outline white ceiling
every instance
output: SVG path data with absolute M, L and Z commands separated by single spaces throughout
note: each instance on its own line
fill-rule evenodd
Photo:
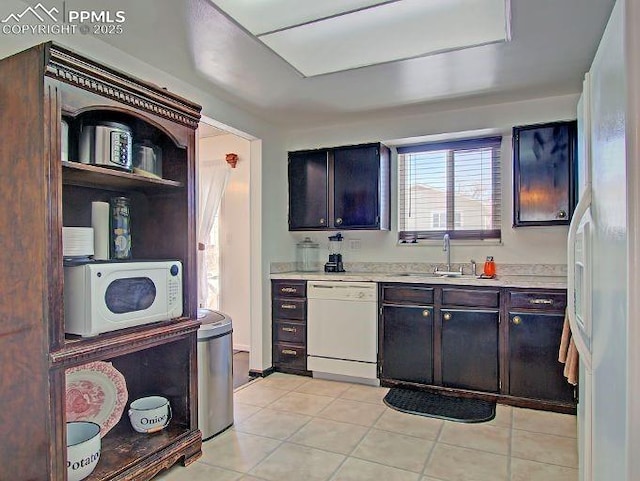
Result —
M 113 9 L 120 7 L 127 12 L 125 35 L 103 36 L 103 40 L 138 58 L 267 120 L 290 127 L 309 126 L 367 118 L 373 115 L 393 115 L 508 101 L 579 92 L 582 78 L 589 67 L 615 0 L 511 0 L 511 42 L 493 44 L 306 78 L 216 7 L 211 0 L 156 1 L 152 0 L 111 0 L 109 7 Z M 306 2 L 311 12 L 320 2 L 316 0 L 295 0 L 300 10 Z M 102 0 L 85 0 L 82 5 L 93 4 L 99 9 L 105 8 Z M 394 30 L 380 30 L 376 36 L 393 38 Z M 337 47 L 334 55 L 341 55 Z
M 281 57 L 305 77 L 334 73 L 346 70 L 503 41 L 509 38 L 509 0 L 394 0 L 386 2 L 359 0 L 355 3 L 336 0 L 325 0 L 319 3 L 324 7 L 311 18 L 311 11 L 321 9 L 296 8 L 293 0 L 213 0 L 214 4 Z M 380 31 L 394 32 L 392 35 L 379 35 Z

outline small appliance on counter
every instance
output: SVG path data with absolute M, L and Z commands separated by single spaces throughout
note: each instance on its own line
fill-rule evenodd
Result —
M 309 272 L 317 270 L 319 246 L 319 244 L 312 241 L 310 237 L 305 237 L 305 239 L 297 244 L 297 270 L 303 272 Z
M 97 165 L 121 169 L 128 171 L 132 171 L 132 142 L 133 136 L 132 129 L 124 123 L 106 121 L 85 122 L 80 126 L 79 141 L 79 159 L 81 163 Z
M 328 237 L 329 241 L 329 259 L 327 263 L 325 263 L 324 270 L 326 272 L 344 272 L 341 250 L 343 237 L 340 232 L 335 235 Z

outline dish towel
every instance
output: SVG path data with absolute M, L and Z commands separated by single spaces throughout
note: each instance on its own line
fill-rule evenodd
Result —
M 563 327 L 559 351 L 558 360 L 561 363 L 565 364 L 564 369 L 564 375 L 567 379 L 567 382 L 572 385 L 577 385 L 578 379 L 578 371 L 579 361 L 578 352 L 572 337 L 568 317 L 565 311 L 564 323 Z

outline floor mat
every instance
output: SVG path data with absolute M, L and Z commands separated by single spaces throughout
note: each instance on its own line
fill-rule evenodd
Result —
M 425 416 L 466 423 L 476 423 L 489 421 L 495 417 L 496 407 L 496 402 L 467 398 L 460 398 L 429 392 L 412 390 L 393 387 L 385 396 L 384 401 L 388 406 L 399 411 Z

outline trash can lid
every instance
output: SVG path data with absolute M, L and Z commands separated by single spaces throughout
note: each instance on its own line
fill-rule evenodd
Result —
M 232 332 L 232 319 L 227 315 L 221 312 L 203 308 L 199 308 L 197 312 L 197 317 L 202 323 L 198 331 L 197 336 L 198 340 L 211 338 Z

